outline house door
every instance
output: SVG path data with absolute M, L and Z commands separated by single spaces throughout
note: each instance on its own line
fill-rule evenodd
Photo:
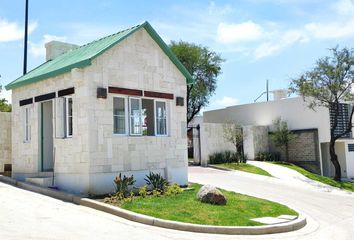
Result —
M 49 101 L 41 103 L 41 171 L 53 171 L 54 164 L 53 157 L 53 105 L 52 101 Z

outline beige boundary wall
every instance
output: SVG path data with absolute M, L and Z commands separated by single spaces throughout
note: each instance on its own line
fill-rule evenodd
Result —
M 0 172 L 4 172 L 4 164 L 11 164 L 11 113 L 9 112 L 0 112 Z
M 20 100 L 68 88 L 75 87 L 75 92 L 72 96 L 73 102 L 73 136 L 69 138 L 54 138 L 55 158 L 55 184 L 67 191 L 86 194 L 88 193 L 97 194 L 105 193 L 114 190 L 113 180 L 120 172 L 124 174 L 133 174 L 137 179 L 137 185 L 142 184 L 144 176 L 150 171 L 161 172 L 169 181 L 187 185 L 188 177 L 186 115 L 186 102 L 183 107 L 177 106 L 175 100 L 165 100 L 168 107 L 168 136 L 119 136 L 113 134 L 113 97 L 118 95 L 108 93 L 107 99 L 98 99 L 96 95 L 98 87 L 108 88 L 109 86 L 167 93 L 186 99 L 186 79 L 182 74 L 145 30 L 141 29 L 125 39 L 120 43 L 93 60 L 92 65 L 82 69 L 74 69 L 70 72 L 56 77 L 14 89 L 12 93 L 12 100 L 14 104 L 12 126 L 14 134 L 13 141 L 13 176 L 20 181 L 29 176 L 37 176 L 40 171 L 40 120 L 40 102 L 24 106 L 30 108 L 31 142 L 23 143 L 22 111 L 18 104 Z
M 217 152 L 224 151 L 228 150 L 235 151 L 235 146 L 225 140 L 223 134 L 223 124 L 215 123 L 201 123 L 200 126 L 200 132 L 201 154 L 201 165 L 205 167 L 208 163 L 209 159 L 209 155 L 214 153 Z

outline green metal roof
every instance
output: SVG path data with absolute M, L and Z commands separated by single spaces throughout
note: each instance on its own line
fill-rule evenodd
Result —
M 82 68 L 90 65 L 92 60 L 126 38 L 138 30 L 144 28 L 181 72 L 186 78 L 188 84 L 193 82 L 193 80 L 191 75 L 166 44 L 147 21 L 142 24 L 133 27 L 108 36 L 76 48 L 59 56 L 52 60 L 46 62 L 24 75 L 5 86 L 6 90 L 12 89 L 32 83 L 51 78 L 70 71 L 74 68 Z

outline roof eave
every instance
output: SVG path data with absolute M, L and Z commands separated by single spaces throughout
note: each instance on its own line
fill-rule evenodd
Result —
M 11 83 L 10 83 L 7 85 L 5 87 L 6 90 L 10 90 L 27 85 L 33 83 L 50 78 L 55 77 L 62 74 L 70 72 L 72 69 L 77 68 L 82 68 L 91 65 L 91 59 L 86 59 L 86 60 L 73 64 L 69 65 L 65 67 L 48 73 L 37 76 L 24 81 L 25 82 Z

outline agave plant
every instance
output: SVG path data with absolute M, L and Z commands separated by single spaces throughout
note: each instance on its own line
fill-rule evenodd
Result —
M 167 185 L 168 185 L 168 181 L 163 177 L 162 177 L 160 173 L 156 173 L 150 172 L 149 173 L 144 180 L 146 181 L 147 185 L 152 187 L 152 190 L 157 190 L 163 193 L 164 192 Z
M 125 197 L 127 197 L 129 194 L 129 186 L 135 185 L 133 184 L 137 181 L 135 181 L 133 175 L 129 176 L 131 177 L 127 177 L 124 174 L 122 178 L 121 172 L 114 180 L 116 191 L 116 193 L 121 195 Z

